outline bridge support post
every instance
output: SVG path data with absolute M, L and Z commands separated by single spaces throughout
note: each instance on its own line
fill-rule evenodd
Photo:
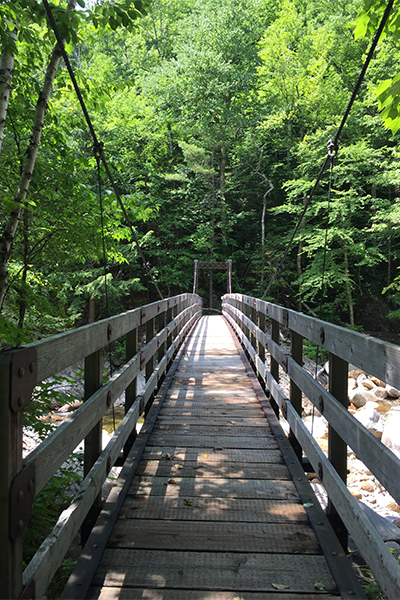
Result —
M 173 316 L 172 307 L 170 307 L 168 302 L 168 307 L 166 313 L 166 318 L 167 324 L 169 328 L 166 345 L 166 351 L 168 351 L 172 344 L 173 338 L 172 330 L 170 328 L 170 324 L 172 320 Z M 172 357 L 170 361 L 169 359 L 168 367 L 168 369 L 172 361 Z
M 271 319 L 271 338 L 276 344 L 280 344 L 279 334 L 280 336 L 279 322 L 274 319 Z M 271 360 L 270 371 L 272 376 L 273 376 L 277 383 L 279 383 L 279 365 L 277 361 L 271 356 Z M 275 400 L 271 395 L 271 405 L 277 417 L 279 418 L 279 406 Z
M 85 358 L 85 379 L 84 386 L 85 384 L 84 401 L 88 400 L 103 384 L 103 348 Z M 84 478 L 87 475 L 102 451 L 102 420 L 101 418 L 84 440 Z M 101 508 L 101 492 L 93 504 L 86 517 L 82 525 L 81 532 L 82 545 L 85 544 L 100 512 Z
M 136 328 L 126 335 L 126 360 L 128 361 L 135 356 L 138 350 L 138 329 Z M 127 388 L 125 394 L 125 414 L 127 413 L 135 401 L 137 396 L 137 378 L 134 378 L 131 383 Z M 124 458 L 126 458 L 136 438 L 136 429 L 134 429 L 128 439 L 123 450 Z
M 302 367 L 303 353 L 303 337 L 294 331 L 291 331 L 291 355 L 296 362 Z M 290 379 L 290 400 L 295 410 L 301 417 L 302 409 L 302 392 L 294 382 Z M 302 448 L 292 430 L 290 428 L 289 435 L 289 439 L 300 462 L 302 461 Z
M 256 307 L 256 299 L 254 299 L 254 305 L 250 307 L 249 306 L 250 317 L 252 322 L 256 325 L 258 323 Z M 254 329 L 252 329 L 251 334 L 251 343 L 254 349 L 257 351 L 257 340 L 255 335 L 254 334 Z
M 155 334 L 155 317 L 146 322 L 146 345 L 154 338 Z M 147 361 L 145 368 L 145 381 L 147 382 L 150 378 L 154 370 L 155 366 L 155 360 L 154 355 Z M 149 399 L 148 403 L 146 405 L 145 411 L 145 415 L 147 415 L 151 407 L 154 397 L 154 392 Z
M 347 410 L 348 406 L 348 363 L 334 354 L 329 354 L 329 391 Z M 328 458 L 345 484 L 347 480 L 347 445 L 335 430 L 329 424 L 328 429 Z M 348 538 L 348 532 L 342 520 L 339 516 L 332 502 L 328 499 L 327 515 L 344 550 L 347 552 Z
M 0 598 L 6 600 L 12 598 L 18 598 L 22 590 L 23 539 L 22 528 L 16 539 L 11 539 L 10 533 L 11 529 L 11 512 L 12 504 L 10 491 L 13 480 L 22 469 L 22 444 L 23 410 L 14 411 L 11 407 L 11 368 L 12 354 L 6 353 L 0 356 L 0 463 L 2 467 L 2 483 L 0 487 L 0 500 L 2 511 L 0 522 Z

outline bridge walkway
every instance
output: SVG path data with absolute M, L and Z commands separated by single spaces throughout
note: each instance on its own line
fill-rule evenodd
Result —
M 204 316 L 198 322 L 180 354 L 170 385 L 158 394 L 128 459 L 125 471 L 137 467 L 133 478 L 126 480 L 124 501 L 93 578 L 86 597 L 100 600 L 145 598 L 155 600 L 305 600 L 364 597 L 358 594 L 344 554 L 335 540 L 327 547 L 332 535 L 323 512 L 318 508 L 307 479 L 295 457 L 242 351 L 222 316 Z M 87 549 L 65 591 L 63 598 L 79 597 L 82 580 L 89 576 Z M 95 536 L 105 531 L 112 509 L 107 504 L 103 513 L 103 525 L 96 528 L 86 547 L 100 548 Z M 318 540 L 310 521 L 321 529 Z

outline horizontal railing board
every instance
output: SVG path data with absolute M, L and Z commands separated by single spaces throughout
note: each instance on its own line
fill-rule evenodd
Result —
M 68 509 L 63 512 L 51 534 L 45 540 L 24 572 L 24 586 L 34 577 L 36 584 L 36 596 L 41 598 L 70 546 L 92 504 L 99 493 L 108 473 L 106 464 L 113 465 L 132 431 L 140 415 L 141 410 L 146 406 L 169 362 L 183 340 L 187 331 L 201 315 L 197 309 L 191 317 L 188 308 L 185 315 L 189 318 L 152 374 L 146 384 L 143 395 L 137 397 L 134 403 L 113 435 L 110 441 L 82 483 L 81 490 L 75 498 Z M 140 354 L 138 353 L 127 363 L 126 368 L 133 364 L 138 368 Z M 79 410 L 83 410 L 88 403 L 100 392 L 104 393 L 105 385 L 102 389 L 91 397 Z M 36 458 L 36 468 L 38 468 L 38 458 L 43 458 L 43 454 L 39 454 Z M 157 350 L 156 344 L 153 351 Z
M 287 420 L 296 437 L 305 451 L 314 469 L 318 472 L 319 463 L 323 465 L 323 475 L 322 482 L 330 498 L 334 504 L 357 546 L 373 572 L 380 586 L 388 598 L 398 598 L 400 593 L 400 566 L 380 537 L 376 530 L 365 515 L 355 498 L 351 495 L 346 486 L 304 424 L 289 401 L 287 407 Z
M 138 327 L 142 322 L 142 309 L 146 312 L 143 323 L 155 316 L 169 307 L 176 306 L 180 302 L 196 298 L 190 294 L 184 294 L 143 307 L 142 307 L 63 333 L 35 342 L 24 347 L 34 347 L 37 352 L 37 367 L 36 376 L 38 382 L 60 372 L 67 367 L 79 361 Z M 201 301 L 197 300 L 196 305 Z
M 400 389 L 400 347 L 349 329 L 320 320 L 286 308 L 259 300 L 257 304 L 258 310 L 309 340 L 358 368 L 362 369 L 369 374 L 373 375 Z M 236 297 L 231 300 L 230 296 L 224 296 L 224 301 L 230 305 L 235 304 L 238 295 L 232 295 Z M 321 329 L 323 329 L 323 343 L 321 339 Z
M 59 372 L 89 355 L 104 347 L 109 343 L 123 336 L 130 331 L 136 328 L 140 323 L 140 308 L 139 308 L 83 327 L 41 340 L 27 347 L 34 346 L 37 351 L 37 381 L 39 382 Z M 111 337 L 108 337 L 109 326 L 111 326 Z
M 346 408 L 339 402 L 317 381 L 290 357 L 288 357 L 288 375 L 323 415 L 356 455 L 368 468 L 400 505 L 400 459 L 348 412 Z M 323 409 L 321 412 L 320 397 L 323 401 Z
M 111 394 L 111 405 L 124 391 L 129 384 L 140 372 L 139 356 L 135 355 L 121 370 L 114 374 L 112 378 L 79 407 L 71 416 L 66 419 L 35 449 L 24 459 L 25 466 L 35 463 L 36 470 L 35 487 L 36 495 L 49 480 L 96 424 L 109 409 L 107 402 L 107 394 Z
M 88 511 L 99 493 L 108 474 L 108 466 L 112 466 L 115 462 L 134 427 L 139 417 L 139 403 L 137 399 L 113 435 L 110 441 L 97 460 L 82 483 L 81 488 L 69 507 L 61 514 L 56 525 L 51 533 L 42 544 L 24 572 L 24 585 L 28 584 L 30 580 L 34 577 L 36 583 L 35 590 L 36 597 L 40 598 L 44 595 L 49 584 L 78 531 Z
M 26 466 L 34 462 L 36 466 L 36 495 L 58 469 L 107 411 L 117 398 L 121 396 L 128 386 L 140 373 L 140 357 L 139 352 L 101 388 L 87 400 L 34 450 L 26 457 L 24 462 Z M 150 360 L 150 348 L 154 355 L 160 344 L 167 339 L 168 330 L 164 328 L 143 350 L 147 359 Z M 147 401 L 157 384 L 157 377 L 162 376 L 158 369 L 156 378 L 150 378 L 151 391 L 145 391 Z M 111 405 L 107 404 L 107 394 L 111 393 Z M 189 309 L 185 309 L 186 316 L 188 316 Z M 168 352 L 169 358 L 174 353 Z M 177 347 L 174 343 L 172 348 Z
M 400 502 L 400 461 L 393 453 L 368 431 L 326 390 L 287 353 L 287 348 L 277 345 L 248 318 L 241 310 L 245 305 L 252 306 L 252 298 L 239 295 L 228 295 L 223 300 L 223 313 L 232 325 L 246 349 L 253 348 L 238 323 L 252 333 L 261 344 L 267 347 L 270 354 L 283 366 L 287 365 L 287 371 L 290 378 L 325 416 L 333 429 L 337 432 L 395 499 Z M 286 410 L 286 416 L 292 431 L 307 455 L 316 472 L 322 467 L 322 481 L 332 502 L 388 598 L 400 596 L 400 568 L 363 512 L 332 465 L 305 426 L 289 400 L 280 391 L 279 385 L 275 382 L 278 404 Z M 263 301 L 256 300 L 256 309 L 282 325 L 321 346 L 333 354 L 396 387 L 400 387 L 400 347 L 381 341 Z M 269 381 L 275 381 L 258 355 L 250 352 L 257 370 L 270 389 Z

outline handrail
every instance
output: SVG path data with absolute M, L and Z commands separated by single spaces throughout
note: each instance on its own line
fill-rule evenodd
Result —
M 231 325 L 246 351 L 267 391 L 271 394 L 271 403 L 277 413 L 280 408 L 290 427 L 289 436 L 300 458 L 304 452 L 325 488 L 329 499 L 327 514 L 344 546 L 347 539 L 346 527 L 388 598 L 400 597 L 400 567 L 372 525 L 364 514 L 357 500 L 351 495 L 346 486 L 347 462 L 347 444 L 400 505 L 400 459 L 348 412 L 347 383 L 349 362 L 357 367 L 395 387 L 400 387 L 400 347 L 249 296 L 238 294 L 228 294 L 222 297 L 223 314 Z M 302 351 L 303 337 L 329 351 L 329 391 L 302 368 Z M 303 393 L 329 422 L 328 458 L 303 423 L 301 417 L 301 401 Z M 286 397 L 279 385 L 279 366 L 287 373 L 290 379 L 290 398 Z M 279 345 L 279 331 L 280 325 L 291 332 L 291 349 Z M 265 334 L 265 318 L 271 318 L 272 336 Z M 265 351 L 271 355 L 270 371 L 266 368 Z
M 5 472 L 6 485 L 0 486 L 0 499 L 3 513 L 0 522 L 0 598 L 41 598 L 80 528 L 88 534 L 99 512 L 101 487 L 123 448 L 125 455 L 134 441 L 136 421 L 143 413 L 147 414 L 156 390 L 169 367 L 185 336 L 203 312 L 201 298 L 193 294 L 181 294 L 107 319 L 0 354 L 0 460 Z M 37 384 L 81 359 L 85 360 L 85 402 L 23 460 L 22 453 L 23 409 L 29 404 L 34 388 Z M 27 524 L 34 499 L 83 439 L 85 440 L 84 463 L 84 478 L 79 492 L 59 518 L 52 532 L 44 541 L 24 571 L 22 562 L 23 542 L 23 530 Z M 103 385 L 103 354 L 109 343 L 126 335 L 126 364 Z M 125 416 L 104 451 L 101 446 L 101 423 L 104 415 L 125 390 Z M 146 344 L 138 351 L 138 328 L 141 324 L 146 326 Z M 145 374 L 145 389 L 141 396 L 137 395 L 137 378 L 141 371 Z

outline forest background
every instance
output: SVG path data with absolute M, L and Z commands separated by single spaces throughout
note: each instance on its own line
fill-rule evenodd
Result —
M 55 2 L 51 4 L 90 115 L 152 275 L 165 296 L 193 290 L 193 260 L 233 261 L 233 291 L 261 297 L 289 240 L 353 90 L 384 3 L 355 0 L 179 0 L 76 2 Z M 92 140 L 41 3 L 31 0 L 12 0 L 0 3 L 0 40 L 2 47 L 0 70 L 0 340 L 7 347 L 107 316 L 105 298 L 106 277 L 110 315 L 157 299 L 157 291 L 142 264 L 129 227 L 103 169 L 98 170 Z M 323 319 L 383 333 L 400 331 L 400 160 L 397 105 L 400 19 L 395 8 L 344 128 L 334 166 L 330 198 L 328 169 L 297 234 L 282 273 L 270 289 L 268 299 L 302 311 L 316 311 Z M 226 290 L 226 273 L 214 273 L 214 304 Z M 208 304 L 209 274 L 202 271 L 199 292 Z

